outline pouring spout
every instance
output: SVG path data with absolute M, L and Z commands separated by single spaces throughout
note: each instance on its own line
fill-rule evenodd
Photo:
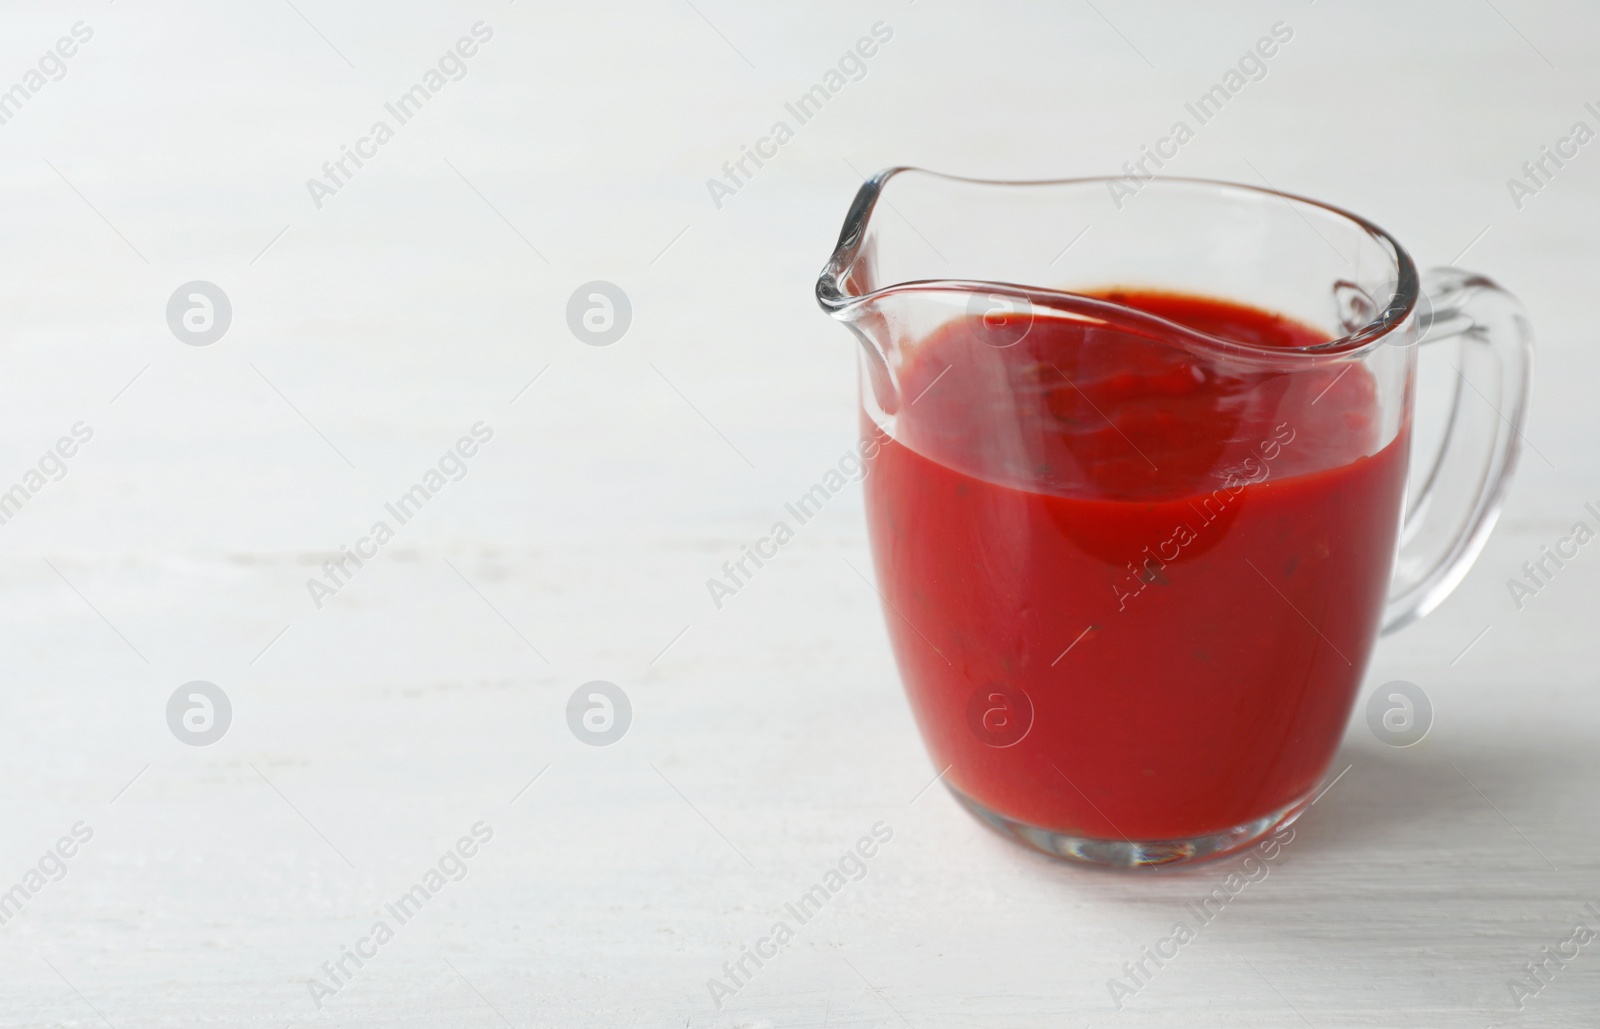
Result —
M 882 306 L 869 296 L 875 288 L 874 278 L 876 239 L 866 231 L 884 182 L 901 169 L 891 168 L 872 176 L 860 186 L 848 212 L 833 254 L 816 283 L 816 297 L 822 308 L 847 326 L 862 346 L 867 379 L 880 409 L 890 416 L 898 410 L 899 388 L 891 365 L 892 343 L 890 320 Z

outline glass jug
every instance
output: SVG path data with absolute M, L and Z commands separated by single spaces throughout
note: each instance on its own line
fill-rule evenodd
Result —
M 862 344 L 860 393 L 869 531 L 890 639 L 919 728 L 947 787 L 982 821 L 1025 845 L 1068 860 L 1130 869 L 1216 857 L 1247 846 L 1299 816 L 1329 769 L 1377 637 L 1433 610 L 1464 576 L 1493 528 L 1515 460 L 1527 403 L 1532 335 L 1519 303 L 1485 277 L 1447 267 L 1420 276 L 1404 248 L 1372 223 L 1326 204 L 1242 185 L 1187 179 L 992 182 L 896 167 L 861 186 L 815 294 Z M 1454 348 L 1455 396 L 1443 442 L 1407 491 L 1418 345 Z

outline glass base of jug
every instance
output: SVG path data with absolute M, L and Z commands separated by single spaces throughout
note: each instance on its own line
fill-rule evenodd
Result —
M 1051 857 L 1077 864 L 1106 868 L 1130 870 L 1158 869 L 1192 865 L 1221 858 L 1242 850 L 1295 820 L 1309 805 L 1313 794 L 1309 793 L 1282 809 L 1234 827 L 1214 833 L 1189 838 L 1146 841 L 1077 837 L 1022 823 L 990 810 L 947 783 L 947 787 L 960 803 L 983 823 L 1010 840 Z

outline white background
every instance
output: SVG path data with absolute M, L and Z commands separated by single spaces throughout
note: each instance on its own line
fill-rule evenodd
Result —
M 1023 4 L 739 5 L 723 0 L 576 3 L 8 3 L 0 17 L 0 90 L 11 86 L 78 20 L 95 35 L 0 133 L 0 483 L 8 487 L 78 420 L 94 439 L 0 531 L 0 886 L 12 883 L 80 819 L 95 837 L 0 933 L 0 1025 L 1026 1026 L 1575 1025 L 1600 1007 L 1600 943 L 1587 947 L 1518 1013 L 1506 983 L 1600 898 L 1593 638 L 1600 549 L 1588 549 L 1519 612 L 1505 582 L 1600 498 L 1594 427 L 1597 143 L 1518 210 L 1505 183 L 1600 101 L 1599 13 L 1556 2 L 1154 4 L 1132 0 Z M 858 486 L 838 498 L 720 611 L 704 584 L 853 444 L 854 343 L 817 310 L 811 291 L 860 176 L 893 163 L 1003 179 L 1114 173 L 1282 20 L 1295 37 L 1170 166 L 1172 173 L 1256 181 L 1337 203 L 1377 220 L 1428 266 L 1461 258 L 1518 293 L 1534 315 L 1541 347 L 1525 457 L 1505 519 L 1474 573 L 1434 617 L 1382 643 L 1364 689 L 1403 677 L 1431 696 L 1437 721 L 1422 745 L 1387 749 L 1357 715 L 1336 766 L 1350 770 L 1304 819 L 1280 859 L 1120 1012 L 1105 983 L 1232 868 L 1130 878 L 1058 866 L 991 836 L 937 787 L 902 698 L 871 588 Z M 495 439 L 335 600 L 316 610 L 304 584 L 479 419 Z M 895 838 L 802 935 L 719 1012 L 705 984 L 880 819 Z M 478 819 L 495 827 L 492 843 L 319 1012 L 305 985 Z M 454 81 L 319 210 L 304 185 L 480 19 L 495 33 Z M 881 19 L 895 34 L 854 81 L 719 210 L 705 185 Z M 616 682 L 633 700 L 633 726 L 614 747 L 585 747 L 566 727 L 567 696 L 595 678 Z M 212 347 L 184 346 L 164 321 L 168 295 L 194 278 L 218 283 L 233 301 L 233 325 Z M 234 705 L 228 735 L 204 749 L 178 742 L 164 718 L 173 689 L 195 678 L 217 683 Z M 594 278 L 626 290 L 634 323 L 617 345 L 586 347 L 566 327 L 567 296 Z

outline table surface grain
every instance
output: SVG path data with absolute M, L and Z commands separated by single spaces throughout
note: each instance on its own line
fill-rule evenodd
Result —
M 1600 928 L 1594 632 L 1600 549 L 1585 549 L 1519 609 L 1506 583 L 1600 499 L 1592 383 L 1600 146 L 1587 142 L 1529 191 L 1508 184 L 1581 123 L 1600 130 L 1600 13 L 1538 0 L 1487 3 L 957 4 L 928 0 L 783 9 L 710 0 L 593 4 L 73 3 L 10 3 L 0 15 L 0 111 L 0 351 L 0 490 L 45 471 L 0 528 L 0 886 L 23 885 L 0 931 L 0 1026 L 1172 1026 L 1589 1026 L 1600 1008 L 1600 946 L 1571 943 L 1579 921 Z M 1170 172 L 1271 184 L 1357 209 L 1398 235 L 1425 266 L 1459 261 L 1503 281 L 1532 311 L 1541 343 L 1527 446 L 1505 517 L 1474 572 L 1433 617 L 1381 642 L 1363 690 L 1404 678 L 1429 694 L 1436 720 L 1423 744 L 1396 750 L 1353 719 L 1329 789 L 1270 863 L 1133 992 L 1107 986 L 1235 872 L 1237 862 L 1135 878 L 1060 866 L 995 838 L 937 786 L 898 685 L 869 571 L 859 487 L 841 492 L 720 609 L 704 585 L 847 452 L 853 440 L 854 343 L 816 309 L 811 288 L 861 176 L 896 163 L 1004 179 L 1110 173 L 1160 136 L 1278 22 L 1294 35 L 1173 160 Z M 329 597 L 307 587 L 479 423 L 493 437 Z M 585 346 L 567 326 L 568 296 L 595 279 L 625 291 L 633 321 L 615 345 Z M 615 745 L 585 746 L 567 726 L 567 698 L 595 679 L 624 691 L 633 720 Z M 167 325 L 167 298 L 197 279 L 222 288 L 233 318 L 217 343 L 186 346 Z M 175 689 L 213 682 L 232 706 L 227 734 L 206 747 L 179 741 L 166 716 Z M 891 839 L 803 925 L 785 912 L 875 826 Z M 803 125 L 786 110 L 878 24 L 889 36 Z M 719 1008 L 707 983 L 785 917 L 796 933 Z M 706 185 L 782 119 L 795 131 L 734 190 Z M 390 907 L 432 873 L 437 890 L 404 920 Z M 80 423 L 93 436 L 61 464 L 43 457 Z M 1509 984 L 1556 949 L 1569 955 L 1519 993 Z M 434 82 L 403 122 L 386 107 Z M 478 27 L 470 58 L 440 60 Z M 471 858 L 447 857 L 477 827 Z

